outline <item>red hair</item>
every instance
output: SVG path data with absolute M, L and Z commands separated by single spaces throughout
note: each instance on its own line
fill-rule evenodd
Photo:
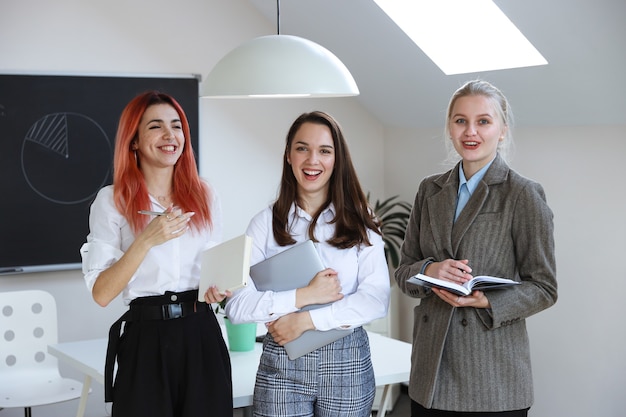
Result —
M 120 117 L 116 138 L 114 161 L 114 201 L 117 208 L 128 221 L 133 231 L 137 233 L 144 229 L 150 220 L 148 216 L 139 214 L 138 210 L 151 210 L 151 203 L 143 175 L 139 168 L 135 152 L 131 148 L 131 144 L 137 137 L 140 120 L 148 107 L 158 104 L 167 104 L 172 106 L 177 112 L 180 118 L 184 135 L 185 143 L 182 154 L 174 167 L 173 189 L 172 200 L 185 212 L 196 212 L 190 221 L 191 227 L 198 230 L 208 227 L 212 227 L 212 216 L 207 202 L 212 198 L 209 188 L 199 177 L 194 153 L 190 139 L 190 130 L 188 120 L 181 106 L 172 96 L 156 91 L 149 91 L 137 96 L 127 104 Z

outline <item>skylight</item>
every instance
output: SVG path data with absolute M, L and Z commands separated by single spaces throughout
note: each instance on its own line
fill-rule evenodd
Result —
M 445 74 L 449 75 L 524 67 L 546 65 L 547 61 L 497 6 L 490 0 L 373 0 L 418 46 Z

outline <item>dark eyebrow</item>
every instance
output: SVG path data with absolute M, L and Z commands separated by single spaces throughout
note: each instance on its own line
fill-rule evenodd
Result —
M 162 119 L 152 119 L 147 122 L 148 124 L 154 122 L 161 123 L 166 122 Z M 172 118 L 171 123 L 179 123 L 182 121 L 179 119 L 173 119 Z
M 299 144 L 307 146 L 310 146 L 309 143 L 306 142 L 302 140 L 297 140 L 299 141 L 294 141 L 293 145 Z M 334 146 L 332 145 L 321 145 L 320 148 L 327 148 L 334 149 Z

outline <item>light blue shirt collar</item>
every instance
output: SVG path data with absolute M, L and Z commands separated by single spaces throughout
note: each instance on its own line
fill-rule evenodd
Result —
M 491 165 L 495 159 L 495 157 L 491 161 L 477 172 L 468 180 L 466 178 L 463 169 L 462 162 L 459 168 L 459 188 L 458 192 L 460 192 L 461 186 L 465 183 L 470 195 L 472 195 L 476 189 L 478 185 L 483 178 L 486 172 Z

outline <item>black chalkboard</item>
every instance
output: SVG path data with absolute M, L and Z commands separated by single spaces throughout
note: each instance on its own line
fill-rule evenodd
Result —
M 172 95 L 184 108 L 189 120 L 194 150 L 198 151 L 198 78 L 194 76 L 116 76 L 0 74 L 0 274 L 80 268 L 81 260 L 79 250 L 88 233 L 88 217 L 90 205 L 100 187 L 112 183 L 112 161 L 115 135 L 120 114 L 126 104 L 136 95 L 147 90 L 158 90 Z

